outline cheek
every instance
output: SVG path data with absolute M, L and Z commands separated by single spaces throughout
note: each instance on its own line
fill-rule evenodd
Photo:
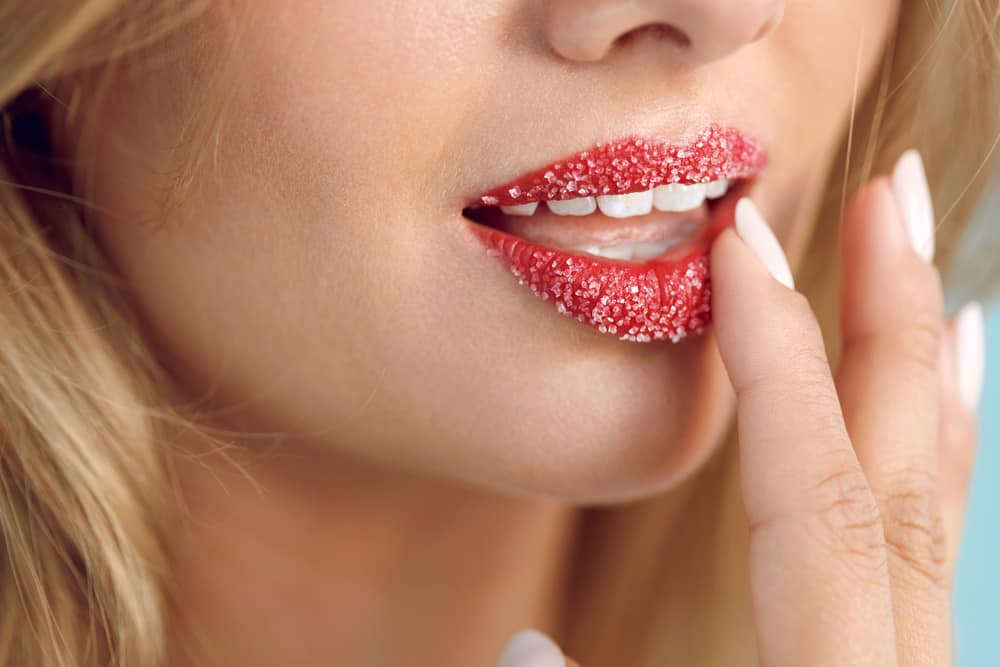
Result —
M 487 38 L 474 22 L 495 3 L 350 1 L 343 3 L 311 3 L 306 11 L 292 11 L 268 2 L 247 20 L 245 42 L 255 45 L 246 51 L 242 72 L 253 91 L 241 120 L 247 122 L 254 163 L 266 162 L 271 181 L 292 197 L 308 196 L 331 212 L 350 200 L 351 213 L 369 215 L 390 206 L 397 216 L 402 211 L 421 212 L 431 206 L 443 206 L 441 185 L 448 189 L 455 163 L 444 158 L 481 100 L 488 94 L 488 50 L 474 47 L 473 40 Z
M 886 42 L 895 24 L 897 8 L 896 2 L 887 0 L 837 2 L 825 0 L 801 6 L 791 5 L 786 12 L 785 19 L 773 36 L 776 42 L 774 51 L 786 76 L 792 77 L 803 108 L 812 109 L 823 117 L 825 108 L 837 117 L 850 107 L 856 82 L 858 95 L 864 92 L 864 83 L 870 79 L 886 47 Z
M 768 85 L 784 108 L 772 110 L 775 115 L 783 116 L 782 139 L 773 155 L 766 190 L 761 193 L 793 264 L 803 254 L 811 236 L 828 174 L 850 124 L 854 122 L 854 113 L 869 85 L 880 77 L 883 53 L 896 21 L 897 3 L 893 1 L 855 2 L 819 2 L 788 7 L 782 24 L 772 36 L 774 41 L 770 56 L 772 69 Z

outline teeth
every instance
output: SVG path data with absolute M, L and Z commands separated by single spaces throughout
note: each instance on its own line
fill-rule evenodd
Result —
M 702 184 L 685 185 L 679 184 L 669 184 L 656 187 L 653 191 L 654 199 L 654 204 L 657 210 L 678 212 L 691 210 L 699 207 L 703 203 L 706 193 L 706 186 Z
M 579 216 L 592 214 L 596 209 L 597 205 L 594 197 L 582 197 L 558 201 L 547 201 L 546 204 L 551 212 L 558 215 L 574 215 Z
M 706 190 L 706 197 L 709 199 L 717 199 L 723 197 L 728 190 L 728 180 L 724 178 L 705 184 Z
M 653 191 L 638 192 L 620 195 L 603 195 L 596 198 L 598 206 L 603 214 L 610 217 L 621 218 L 643 215 L 650 213 L 653 205 Z
M 677 238 L 658 242 L 649 242 L 637 243 L 633 245 L 633 250 L 631 259 L 634 261 L 642 261 L 656 257 L 662 254 L 676 243 Z
M 571 247 L 568 249 L 582 251 L 592 255 L 613 259 L 629 261 L 642 261 L 658 257 L 678 242 L 679 238 L 672 238 L 661 241 L 651 242 L 634 242 L 611 246 L 584 245 Z
M 651 190 L 620 195 L 605 195 L 594 197 L 582 197 L 557 201 L 547 201 L 546 205 L 551 212 L 557 215 L 579 216 L 590 215 L 598 209 L 606 216 L 616 218 L 624 218 L 649 214 L 654 207 L 657 211 L 672 212 L 681 212 L 696 209 L 707 199 L 719 199 L 727 193 L 729 186 L 728 180 L 724 178 L 709 183 L 688 185 L 680 184 L 661 185 Z M 500 206 L 502 213 L 514 216 L 532 216 L 538 208 L 538 201 L 527 204 Z
M 538 207 L 538 202 L 531 202 L 531 203 L 516 205 L 500 206 L 501 211 L 505 214 L 516 216 L 532 216 Z

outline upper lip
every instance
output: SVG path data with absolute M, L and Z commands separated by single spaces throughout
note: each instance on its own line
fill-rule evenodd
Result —
M 658 139 L 636 135 L 632 135 L 601 143 L 537 169 L 521 177 L 492 189 L 482 195 L 476 203 L 489 206 L 524 204 L 539 201 L 555 201 L 589 196 L 616 195 L 644 191 L 669 183 L 689 184 L 704 183 L 724 178 L 730 180 L 754 177 L 762 171 L 767 161 L 767 153 L 761 144 L 735 128 L 711 124 L 697 134 L 694 140 L 684 144 L 674 144 Z

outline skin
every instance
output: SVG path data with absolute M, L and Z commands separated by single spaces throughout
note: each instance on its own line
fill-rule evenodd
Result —
M 178 159 L 173 147 L 182 102 L 196 93 L 194 39 L 176 37 L 176 56 L 142 76 L 116 82 L 90 145 L 101 158 L 80 168 L 103 210 L 96 233 L 133 292 L 162 358 L 219 427 L 230 428 L 253 482 L 213 455 L 178 462 L 190 522 L 176 545 L 176 586 L 186 616 L 225 664 L 493 664 L 506 637 L 522 626 L 557 627 L 561 566 L 571 557 L 572 506 L 678 491 L 715 449 L 738 400 L 744 496 L 750 518 L 752 592 L 780 587 L 781 595 L 753 597 L 762 660 L 769 665 L 811 664 L 849 649 L 889 658 L 891 651 L 946 653 L 946 589 L 912 574 L 896 550 L 866 578 L 848 554 L 821 586 L 805 585 L 836 552 L 833 539 L 806 545 L 816 502 L 809 483 L 823 478 L 826 451 L 861 485 L 890 505 L 903 476 L 882 466 L 879 447 L 906 442 L 916 470 L 950 485 L 946 514 L 955 535 L 966 467 L 935 455 L 940 444 L 965 452 L 973 438 L 970 418 L 943 392 L 940 424 L 951 418 L 947 444 L 937 442 L 939 370 L 921 367 L 893 339 L 869 313 L 888 305 L 903 331 L 921 314 L 941 320 L 935 271 L 908 254 L 872 251 L 898 218 L 886 199 L 885 184 L 868 189 L 845 222 L 845 264 L 853 265 L 844 333 L 858 341 L 837 378 L 847 429 L 811 434 L 841 415 L 812 316 L 802 298 L 771 280 L 731 231 L 719 239 L 713 252 L 717 331 L 676 345 L 625 344 L 562 317 L 517 285 L 468 233 L 461 207 L 483 192 L 561 156 L 623 134 L 642 133 L 682 141 L 710 121 L 738 127 L 765 144 L 772 159 L 752 194 L 796 268 L 810 236 L 825 173 L 849 116 L 852 94 L 871 78 L 898 7 L 891 0 L 804 3 L 715 1 L 629 2 L 611 0 L 356 2 L 246 3 L 233 0 L 215 5 L 198 27 L 217 39 L 240 26 L 240 59 L 221 134 L 190 195 L 167 215 L 158 205 Z M 763 421 L 804 381 L 819 395 L 814 405 Z M 639 33 L 617 39 L 652 21 L 670 25 L 687 40 Z M 777 584 L 758 553 L 776 553 L 792 575 Z M 916 314 L 898 311 L 904 281 L 879 277 L 912 274 L 920 287 L 905 293 Z M 207 446 L 196 432 L 177 436 L 180 448 L 202 455 Z M 823 613 L 857 597 L 871 602 L 862 613 Z M 918 387 L 905 402 L 892 392 L 901 373 Z M 917 408 L 929 421 L 894 419 Z M 829 618 L 851 622 L 833 634 Z M 908 637 L 932 633 L 914 649 Z M 802 480 L 782 470 L 807 470 Z

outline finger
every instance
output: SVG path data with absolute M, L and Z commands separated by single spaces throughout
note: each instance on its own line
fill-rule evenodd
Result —
M 566 667 L 580 667 L 579 664 L 570 658 L 566 657 Z
M 946 543 L 939 491 L 939 362 L 941 331 L 943 327 L 942 292 L 937 270 L 916 251 L 908 229 L 918 231 L 921 239 L 931 230 L 933 217 L 928 205 L 903 207 L 899 203 L 912 190 L 927 192 L 916 153 L 905 154 L 893 182 L 881 176 L 862 188 L 849 206 L 843 225 L 843 354 L 836 380 L 848 430 L 882 514 L 888 553 L 899 654 L 901 664 L 946 664 L 952 655 L 948 621 L 949 581 L 946 572 Z M 905 223 L 903 213 L 923 216 L 923 221 Z
M 949 579 L 953 578 L 959 550 L 971 476 L 976 453 L 978 436 L 976 415 L 983 379 L 985 351 L 982 307 L 974 301 L 962 309 L 953 321 L 945 328 L 940 361 L 941 369 L 940 433 L 939 438 L 940 477 L 939 486 L 948 548 L 947 568 Z
M 524 629 L 517 632 L 507 643 L 499 659 L 498 667 L 566 667 L 574 664 L 563 655 L 561 648 L 549 637 L 536 629 Z
M 766 248 L 761 254 L 770 263 L 784 263 L 780 247 L 748 199 L 737 204 L 737 225 L 741 236 L 728 229 L 718 237 L 712 249 L 713 318 L 719 349 L 736 392 L 743 500 L 750 527 L 750 579 L 760 661 L 767 667 L 790 665 L 896 665 L 891 602 L 881 522 L 876 505 L 848 437 L 817 322 L 804 296 L 770 278 L 751 248 Z M 773 272 L 787 277 L 784 267 Z

